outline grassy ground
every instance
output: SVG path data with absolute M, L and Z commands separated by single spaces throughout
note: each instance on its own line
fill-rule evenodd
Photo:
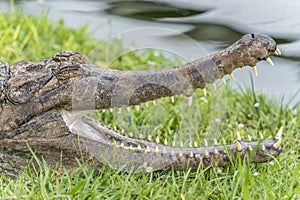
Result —
M 257 164 L 250 164 L 246 162 L 239 162 L 223 168 L 210 168 L 193 171 L 188 170 L 180 171 L 175 170 L 137 174 L 122 172 L 105 168 L 95 172 L 84 164 L 78 164 L 79 168 L 71 172 L 48 167 L 46 163 L 40 162 L 40 171 L 28 168 L 16 178 L 10 178 L 4 174 L 0 175 L 0 199 L 300 199 L 300 169 L 299 162 L 300 144 L 300 112 L 299 107 L 289 108 L 265 96 L 252 91 L 236 91 L 224 86 L 215 91 L 211 86 L 208 91 L 208 96 L 205 100 L 201 91 L 195 92 L 193 106 L 188 110 L 186 99 L 182 97 L 176 97 L 174 104 L 170 103 L 170 99 L 160 100 L 156 106 L 151 103 L 148 109 L 143 104 L 139 112 L 133 107 L 129 116 L 124 113 L 120 115 L 115 112 L 97 112 L 92 114 L 105 123 L 120 129 L 123 128 L 136 137 L 144 137 L 150 133 L 163 139 L 170 141 L 174 139 L 183 139 L 187 147 L 191 141 L 202 142 L 203 137 L 210 137 L 209 133 L 215 131 L 229 142 L 235 140 L 235 134 L 238 128 L 244 139 L 249 133 L 254 140 L 259 140 L 259 131 L 267 138 L 273 138 L 280 126 L 284 125 L 283 146 L 283 152 L 280 157 L 269 163 Z M 45 15 L 35 19 L 17 12 L 11 14 L 0 13 L 0 61 L 6 61 L 11 64 L 24 59 L 33 61 L 48 57 L 61 50 L 74 50 L 93 57 L 89 52 L 103 52 L 107 45 L 113 45 L 117 56 L 122 47 L 119 41 L 107 43 L 103 42 L 94 49 L 96 42 L 88 33 L 88 26 L 75 30 L 65 27 L 62 21 L 55 23 L 50 23 Z M 157 63 L 168 66 L 178 62 L 164 58 L 162 54 L 150 50 L 142 52 L 125 54 L 122 58 L 116 60 L 109 66 L 115 68 L 130 69 L 136 66 L 140 68 L 153 68 Z M 175 132 L 183 130 L 190 131 L 187 127 L 196 124 L 195 134 L 191 137 L 185 133 L 181 134 L 182 138 L 176 138 Z M 105 55 L 92 60 L 96 63 L 105 65 Z M 163 123 L 154 121 L 158 117 L 163 119 Z M 168 115 L 159 115 L 162 108 Z M 143 135 L 139 136 L 138 130 L 143 130 Z M 222 121 L 221 126 L 214 123 Z

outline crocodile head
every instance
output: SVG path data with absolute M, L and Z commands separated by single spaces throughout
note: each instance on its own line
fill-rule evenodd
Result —
M 155 142 L 132 138 L 122 135 L 116 130 L 110 129 L 97 121 L 81 114 L 74 114 L 74 102 L 78 103 L 77 110 L 109 109 L 141 104 L 148 101 L 170 96 L 185 94 L 190 100 L 191 92 L 197 88 L 205 89 L 206 83 L 211 83 L 227 74 L 231 74 L 234 69 L 250 65 L 257 74 L 256 63 L 262 59 L 274 64 L 269 57 L 271 53 L 281 54 L 272 38 L 262 34 L 247 34 L 238 41 L 223 51 L 187 64 L 164 69 L 140 71 L 122 71 L 100 68 L 87 62 L 79 53 L 66 51 L 56 54 L 52 58 L 34 62 L 24 62 L 15 64 L 9 68 L 5 65 L 0 65 L 0 101 L 2 105 L 0 112 L 0 145 L 2 149 L 0 153 L 0 160 L 8 160 L 13 169 L 25 164 L 24 156 L 20 156 L 19 162 L 10 162 L 11 158 L 16 158 L 15 152 L 28 152 L 28 145 L 34 149 L 50 163 L 60 162 L 61 152 L 69 166 L 76 166 L 76 161 L 70 161 L 77 155 L 94 158 L 96 162 L 108 164 L 115 168 L 122 168 L 146 171 L 166 169 L 173 167 L 180 169 L 188 167 L 197 168 L 201 164 L 207 166 L 216 164 L 221 166 L 229 163 L 233 157 L 252 155 L 252 162 L 264 162 L 279 155 L 281 151 L 281 128 L 277 137 L 273 139 L 259 142 L 243 142 L 239 135 L 233 145 L 217 144 L 210 146 L 197 147 L 185 148 L 169 146 L 167 143 L 161 144 L 159 140 Z

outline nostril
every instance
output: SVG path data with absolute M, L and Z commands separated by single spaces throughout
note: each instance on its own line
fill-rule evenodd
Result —
M 253 38 L 256 36 L 252 33 L 251 36 Z

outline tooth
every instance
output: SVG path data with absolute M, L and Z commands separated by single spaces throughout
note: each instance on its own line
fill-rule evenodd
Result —
M 238 150 L 239 152 L 242 151 L 243 148 L 242 147 L 240 142 L 238 140 L 236 143 L 237 148 L 237 152 Z
M 194 157 L 194 155 L 192 151 L 191 151 L 189 156 L 192 158 Z
M 217 86 L 216 83 L 213 83 L 214 90 L 217 90 Z
M 206 146 L 207 148 L 208 144 L 208 143 L 206 139 L 204 139 L 204 146 Z
M 183 156 L 183 152 L 181 150 L 179 153 L 179 157 L 182 157 Z
M 148 151 L 150 154 L 150 147 L 148 145 L 147 148 L 145 152 L 147 153 Z
M 188 101 L 188 105 L 191 106 L 192 104 L 192 100 L 193 100 L 192 96 L 188 96 L 190 97 L 187 97 Z
M 272 66 L 274 66 L 274 64 L 270 57 L 269 57 L 265 60 Z
M 223 145 L 224 144 L 226 144 L 226 142 L 225 138 L 222 138 Z
M 206 88 L 203 88 L 202 90 L 203 92 L 203 94 L 206 98 L 207 94 Z
M 147 101 L 145 104 L 148 109 L 149 105 Z
M 135 105 L 136 110 L 139 111 L 140 110 L 140 106 L 139 105 Z
M 244 68 L 241 68 L 242 73 L 244 74 L 245 72 Z
M 254 66 L 253 69 L 255 75 L 258 76 L 258 71 L 256 66 Z
M 195 157 L 199 159 L 201 159 L 201 155 L 199 154 L 195 154 Z
M 127 108 L 128 113 L 129 112 L 131 111 L 130 106 L 127 107 Z
M 175 154 L 174 149 L 172 147 L 171 154 L 173 157 Z
M 195 140 L 194 143 L 194 147 L 196 147 L 197 149 L 198 145 L 198 144 Z
M 173 138 L 172 145 L 174 148 L 176 146 L 176 142 Z
M 152 135 L 150 135 L 147 137 L 148 141 L 152 141 Z
M 182 148 L 183 147 L 183 143 L 181 139 L 180 141 L 180 147 Z
M 158 135 L 156 138 L 156 143 L 160 143 L 160 139 Z
M 261 150 L 264 151 L 265 151 L 265 147 L 263 143 L 261 146 Z M 275 145 L 275 144 L 274 143 L 274 145 Z
M 283 126 L 281 126 L 275 138 L 276 139 L 280 139 L 282 136 L 283 130 Z
M 164 145 L 166 145 L 167 147 L 168 143 L 168 142 L 166 138 L 164 140 Z
M 129 147 L 130 150 L 134 150 L 135 149 L 131 144 Z
M 235 81 L 235 77 L 233 73 L 231 73 L 230 76 L 233 81 Z
M 143 137 L 142 133 L 141 135 L 140 133 L 139 138 L 142 139 Z
M 163 147 L 163 154 L 166 154 L 167 152 L 166 147 Z
M 216 155 L 219 154 L 218 150 L 216 149 L 214 149 L 214 152 Z
M 120 145 L 120 147 L 124 148 L 122 147 L 124 147 L 124 143 L 122 142 Z
M 205 156 L 209 156 L 209 153 L 206 149 L 205 152 Z
M 248 146 L 248 150 L 251 152 L 253 150 L 251 146 Z
M 180 144 L 181 149 L 184 145 L 183 146 L 183 141 L 181 139 Z
M 156 100 L 154 100 L 152 101 L 155 106 L 156 104 Z
M 147 167 L 147 162 L 144 162 L 142 166 L 145 167 Z
M 171 102 L 174 103 L 175 99 L 174 100 L 174 96 L 171 96 Z
M 277 47 L 275 51 L 276 56 L 277 55 L 281 55 L 281 52 L 279 48 Z
M 214 140 L 214 145 L 218 145 L 217 139 L 215 137 Z
M 192 145 L 192 141 L 189 142 L 189 147 L 192 148 L 193 146 Z
M 263 140 L 263 136 L 261 132 L 259 132 L 260 138 L 262 140 Z
M 273 144 L 273 146 L 276 150 L 277 149 L 280 147 L 281 141 L 283 139 L 279 138 L 276 142 L 276 143 Z
M 248 136 L 248 141 L 251 142 L 252 140 L 251 136 L 249 134 Z
M 159 149 L 157 145 L 155 148 L 155 153 L 159 153 Z
M 138 145 L 137 148 L 138 150 L 142 149 L 140 145 Z
M 226 84 L 226 80 L 223 78 L 222 80 L 224 84 L 225 86 Z
M 237 133 L 237 140 L 240 141 L 241 141 L 241 136 L 238 130 Z
M 115 110 L 112 108 L 109 109 L 111 113 L 112 112 Z

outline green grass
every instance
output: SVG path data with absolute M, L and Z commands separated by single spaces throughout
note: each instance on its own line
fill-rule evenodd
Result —
M 134 136 L 139 137 L 140 130 L 144 131 L 142 137 L 146 137 L 151 132 L 154 137 L 158 136 L 162 141 L 165 137 L 169 142 L 174 139 L 182 139 L 188 143 L 191 138 L 186 134 L 181 134 L 183 138 L 176 138 L 177 133 L 183 129 L 188 131 L 189 124 L 196 124 L 195 132 L 191 139 L 201 143 L 204 137 L 209 137 L 212 131 L 216 131 L 229 142 L 233 142 L 238 128 L 244 140 L 249 133 L 254 140 L 259 140 L 259 131 L 267 138 L 273 138 L 280 126 L 284 126 L 283 145 L 283 151 L 279 158 L 269 163 L 253 164 L 246 162 L 240 162 L 221 168 L 213 168 L 178 171 L 172 170 L 160 172 L 142 173 L 137 174 L 109 169 L 104 167 L 95 171 L 84 164 L 78 164 L 78 168 L 73 171 L 68 171 L 61 168 L 50 167 L 40 160 L 40 170 L 27 168 L 17 177 L 12 177 L 2 174 L 0 178 L 0 199 L 300 199 L 300 191 L 299 157 L 300 149 L 300 107 L 290 108 L 266 96 L 250 90 L 244 91 L 233 90 L 227 87 L 220 87 L 217 92 L 211 87 L 209 87 L 207 100 L 203 98 L 202 91 L 195 91 L 193 108 L 187 108 L 186 97 L 176 97 L 173 105 L 169 99 L 158 100 L 157 106 L 150 103 L 149 108 L 142 104 L 139 112 L 132 108 L 130 113 L 123 111 L 121 115 L 116 112 L 98 112 L 91 114 L 105 123 L 120 129 L 124 128 Z M 107 65 L 105 56 L 101 54 L 109 44 L 114 46 L 114 56 L 123 51 L 121 41 L 105 42 L 99 43 L 90 36 L 88 27 L 84 27 L 77 30 L 66 28 L 62 21 L 55 23 L 50 23 L 45 15 L 35 18 L 27 16 L 19 12 L 0 13 L 0 60 L 12 63 L 25 59 L 34 61 L 48 57 L 61 50 L 74 50 L 90 56 L 94 63 Z M 129 52 L 109 65 L 113 68 L 131 69 L 137 66 L 141 69 L 146 68 L 153 68 L 153 63 L 168 66 L 178 63 L 178 60 L 167 59 L 161 54 L 151 50 L 140 52 Z M 163 123 L 154 121 L 159 113 L 157 107 L 165 111 L 166 115 L 158 116 L 163 119 Z M 212 121 L 219 118 L 224 123 L 216 126 Z M 237 124 L 243 124 L 245 128 L 239 129 Z M 253 107 L 256 102 L 260 103 L 258 107 Z

